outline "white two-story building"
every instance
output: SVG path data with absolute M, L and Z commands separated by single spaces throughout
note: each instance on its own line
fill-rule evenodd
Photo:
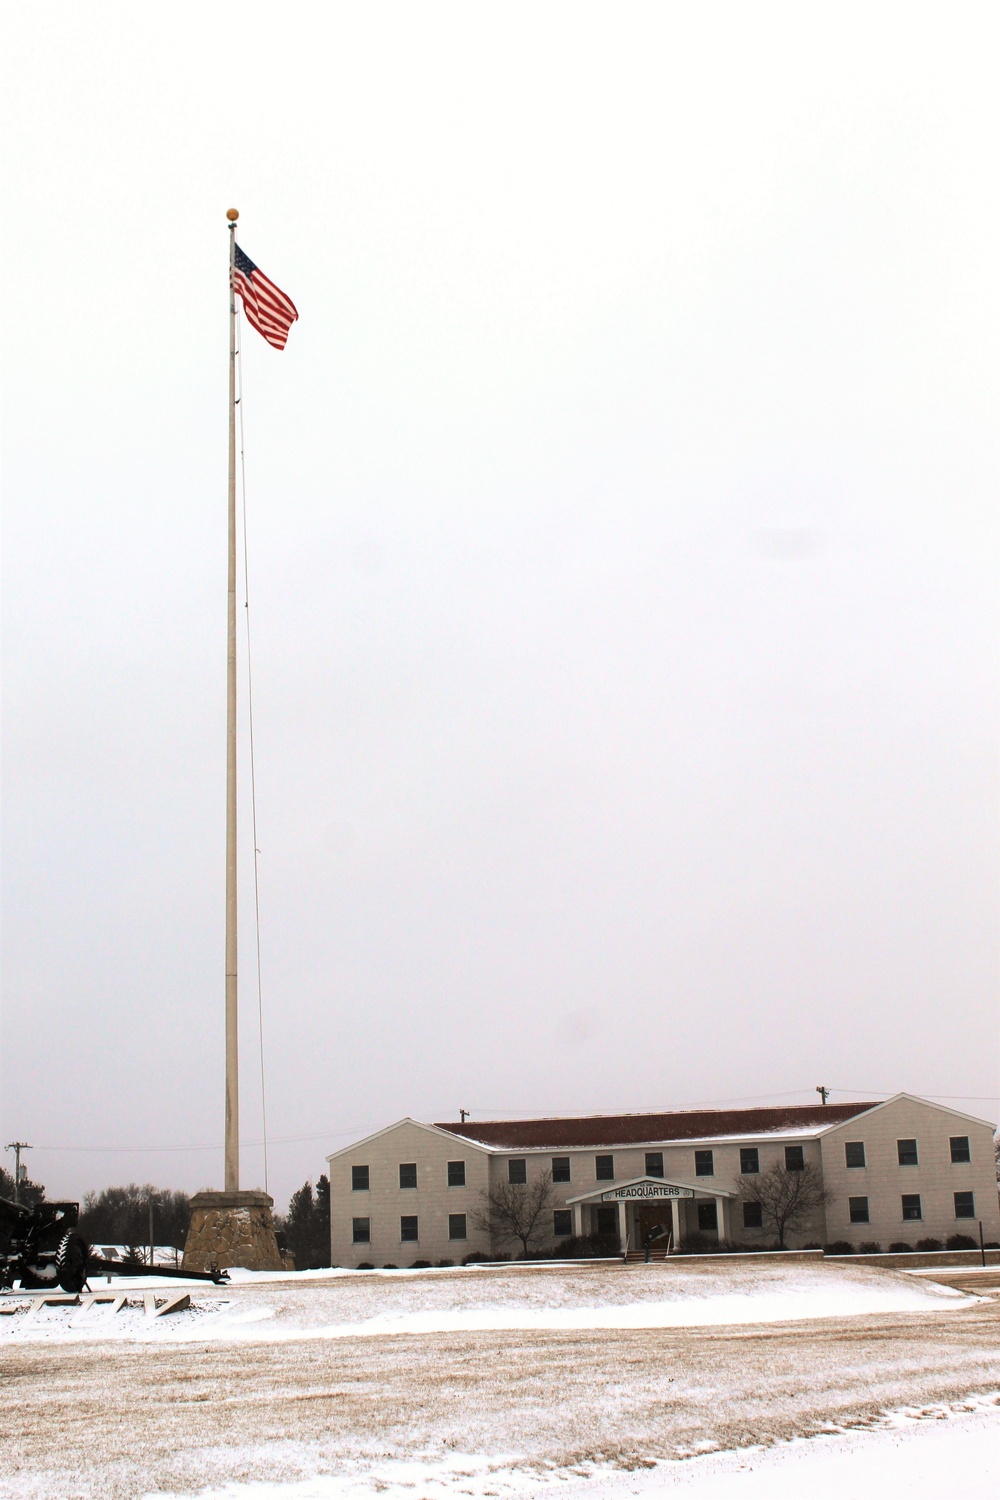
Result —
M 548 1189 L 535 1243 L 555 1254 L 569 1238 L 597 1236 L 621 1248 L 640 1247 L 651 1233 L 674 1250 L 698 1236 L 702 1245 L 720 1239 L 752 1249 L 774 1242 L 774 1233 L 747 1184 L 775 1167 L 791 1173 L 814 1167 L 829 1200 L 786 1234 L 787 1245 L 878 1242 L 883 1248 L 964 1234 L 978 1242 L 980 1223 L 986 1243 L 1000 1241 L 993 1124 L 904 1093 L 880 1102 L 505 1121 L 426 1124 L 406 1118 L 329 1156 L 332 1264 L 342 1266 L 459 1262 L 471 1254 L 518 1253 L 518 1243 L 491 1236 L 482 1223 L 489 1194 L 500 1183 L 529 1190 L 544 1175 Z

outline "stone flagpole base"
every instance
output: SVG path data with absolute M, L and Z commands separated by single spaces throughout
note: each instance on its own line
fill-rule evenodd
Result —
M 273 1199 L 261 1190 L 231 1192 L 201 1191 L 191 1199 L 191 1218 L 183 1254 L 182 1269 L 201 1271 L 239 1267 L 252 1270 L 280 1270 L 289 1268 L 278 1247 L 272 1215 Z

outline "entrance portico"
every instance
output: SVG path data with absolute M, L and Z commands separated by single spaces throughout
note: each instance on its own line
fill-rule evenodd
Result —
M 616 1232 L 622 1250 L 642 1248 L 648 1238 L 657 1241 L 675 1253 L 682 1239 L 694 1234 L 713 1235 L 726 1240 L 731 1238 L 730 1203 L 733 1194 L 727 1190 L 706 1184 L 695 1185 L 648 1176 L 625 1181 L 608 1183 L 593 1191 L 566 1200 L 573 1213 L 573 1232 L 577 1237 Z

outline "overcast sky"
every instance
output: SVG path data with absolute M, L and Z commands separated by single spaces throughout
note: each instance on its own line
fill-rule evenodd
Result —
M 245 399 L 269 1177 L 279 1208 L 332 1150 L 407 1113 L 421 1119 L 817 1100 L 913 1090 L 996 1120 L 998 1081 L 998 258 L 996 12 L 989 4 L 463 4 L 197 5 L 47 4 L 6 13 L 2 1139 L 31 1141 L 30 1170 L 56 1196 L 131 1179 L 190 1189 L 222 1185 L 227 307 L 227 207 L 240 208 L 239 243 L 301 311 L 282 354 L 245 329 Z M 263 1182 L 247 782 L 243 789 L 241 932 L 243 1186 Z

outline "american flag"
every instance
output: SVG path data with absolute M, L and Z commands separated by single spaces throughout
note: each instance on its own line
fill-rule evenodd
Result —
M 298 319 L 298 313 L 290 298 L 269 280 L 236 244 L 234 249 L 233 288 L 241 296 L 247 320 L 274 348 L 283 349 L 292 323 Z

